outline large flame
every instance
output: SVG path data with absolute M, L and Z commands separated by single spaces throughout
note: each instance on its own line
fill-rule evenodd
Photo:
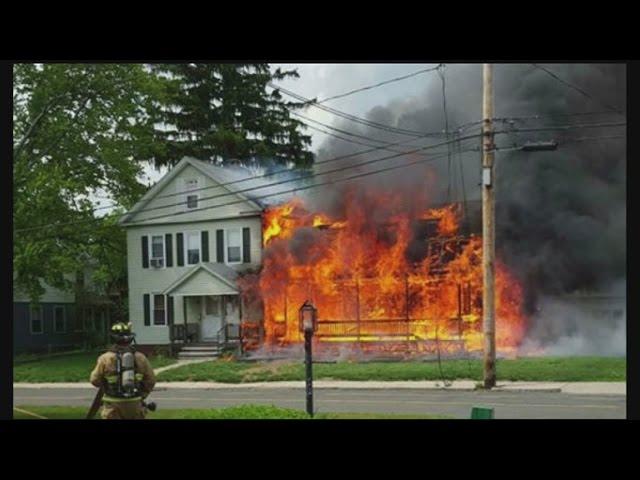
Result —
M 482 350 L 482 242 L 478 236 L 459 236 L 459 212 L 455 205 L 415 212 L 403 206 L 398 196 L 376 192 L 356 201 L 349 195 L 344 196 L 344 218 L 331 218 L 326 212 L 312 211 L 299 198 L 267 210 L 264 217 L 263 241 L 265 249 L 261 274 L 247 277 L 241 283 L 245 298 L 261 302 L 265 340 L 267 344 L 286 345 L 303 341 L 298 326 L 298 308 L 309 298 L 318 309 L 319 323 L 316 339 L 327 344 L 350 344 L 376 350 L 390 346 L 428 350 L 434 346 L 445 351 Z M 502 263 L 496 262 L 496 337 L 498 352 L 512 352 L 522 339 L 525 320 L 522 310 L 522 292 L 519 284 Z M 422 251 L 419 261 L 410 261 L 409 249 Z M 385 211 L 384 221 L 368 221 L 377 211 Z M 424 227 L 421 234 L 416 232 L 417 225 Z M 301 241 L 292 242 L 300 234 Z

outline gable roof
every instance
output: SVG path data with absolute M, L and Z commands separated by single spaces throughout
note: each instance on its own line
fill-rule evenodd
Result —
M 250 172 L 247 169 L 247 176 L 241 177 L 231 174 L 221 167 L 218 167 L 191 157 L 183 157 L 183 159 L 170 170 L 127 212 L 117 221 L 121 225 L 127 225 L 137 213 L 144 209 L 147 204 L 179 174 L 183 170 L 190 165 L 208 177 L 217 184 L 224 184 L 219 188 L 224 188 L 235 194 L 240 198 L 244 200 L 257 210 L 262 210 L 265 205 L 251 199 L 250 196 L 244 194 L 239 191 L 250 188 L 257 188 L 258 186 L 253 179 L 226 186 L 227 183 L 247 177 Z
M 235 270 L 223 264 L 205 262 L 196 266 L 187 272 L 166 288 L 162 293 L 166 295 L 172 293 L 179 287 L 186 284 L 188 280 L 201 271 L 205 271 L 228 287 L 234 292 L 238 292 L 236 281 L 238 274 Z

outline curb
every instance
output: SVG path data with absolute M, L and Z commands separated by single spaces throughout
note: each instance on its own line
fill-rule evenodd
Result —
M 477 389 L 475 381 L 460 381 L 446 387 L 440 382 L 422 381 L 373 382 L 365 381 L 315 381 L 313 387 L 319 390 L 338 390 L 342 389 L 359 390 L 383 390 L 387 389 L 425 391 L 476 391 L 481 394 L 486 392 L 481 389 Z M 615 382 L 604 384 L 599 384 L 595 382 L 558 383 L 528 383 L 520 385 L 515 383 L 499 385 L 487 393 L 556 393 L 594 395 L 626 395 L 626 384 Z M 282 382 L 236 383 L 204 382 L 158 382 L 154 390 L 158 392 L 174 390 L 221 390 L 252 389 L 256 390 L 265 389 L 305 389 L 305 381 L 284 381 Z M 83 382 L 79 383 L 14 383 L 12 387 L 26 389 L 95 389 L 90 384 Z

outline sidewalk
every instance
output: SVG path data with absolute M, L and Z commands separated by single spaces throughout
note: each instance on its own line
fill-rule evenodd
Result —
M 499 383 L 491 392 L 550 392 L 587 395 L 626 395 L 626 382 L 510 382 L 504 381 Z M 477 382 L 470 380 L 458 380 L 446 385 L 439 381 L 327 381 L 319 380 L 313 382 L 314 388 L 319 389 L 382 389 L 405 390 L 434 390 L 471 391 L 475 390 Z M 205 390 L 228 389 L 278 389 L 305 388 L 305 381 L 281 381 L 279 382 L 237 383 L 203 382 L 158 382 L 154 390 L 161 391 L 184 389 L 200 389 Z M 82 389 L 93 388 L 89 383 L 13 383 L 14 388 L 49 389 L 60 388 L 58 389 L 72 388 Z

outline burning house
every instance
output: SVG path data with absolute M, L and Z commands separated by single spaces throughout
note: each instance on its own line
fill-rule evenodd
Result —
M 474 232 L 461 232 L 462 207 L 455 204 L 434 208 L 418 208 L 414 192 L 383 191 L 363 185 L 342 189 L 338 201 L 343 216 L 336 217 L 317 209 L 300 198 L 266 209 L 263 219 L 263 264 L 260 272 L 241 279 L 241 288 L 248 303 L 244 325 L 245 347 L 251 349 L 263 345 L 274 350 L 301 343 L 302 339 L 297 327 L 299 306 L 307 299 L 312 300 L 319 312 L 317 343 L 323 351 L 337 353 L 349 348 L 360 353 L 387 354 L 430 353 L 455 354 L 478 351 L 482 348 L 481 318 L 482 312 L 481 239 Z M 522 294 L 518 282 L 503 264 L 498 264 L 497 273 L 498 350 L 502 353 L 513 352 L 522 338 L 526 319 L 521 310 Z

